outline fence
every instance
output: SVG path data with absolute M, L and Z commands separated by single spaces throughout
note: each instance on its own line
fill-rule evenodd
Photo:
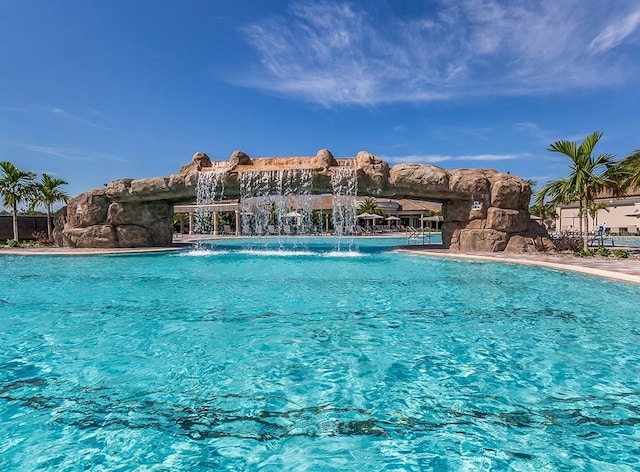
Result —
M 18 215 L 18 222 L 19 240 L 27 240 L 34 239 L 34 233 L 39 232 L 47 233 L 47 220 L 46 216 L 28 216 Z M 12 215 L 0 215 L 0 240 L 13 239 L 13 230 Z

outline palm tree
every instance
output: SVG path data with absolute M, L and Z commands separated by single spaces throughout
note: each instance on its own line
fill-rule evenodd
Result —
M 36 176 L 35 173 L 28 171 L 22 171 L 17 168 L 10 162 L 3 160 L 0 164 L 0 168 L 2 171 L 2 176 L 0 179 L 0 194 L 3 198 L 3 204 L 11 208 L 13 219 L 13 239 L 17 242 L 19 237 L 18 230 L 18 212 L 17 207 L 20 202 L 26 199 L 29 194 L 32 190 L 33 182 Z
M 65 180 L 53 177 L 46 173 L 42 173 L 41 181 L 34 184 L 30 198 L 32 207 L 42 204 L 46 209 L 47 217 L 47 234 L 49 239 L 51 239 L 52 233 L 52 225 L 51 220 L 52 206 L 58 202 L 66 202 L 70 196 L 59 187 L 69 184 Z
M 579 214 L 583 217 L 584 223 L 581 228 L 583 235 L 583 242 L 584 250 L 588 250 L 588 213 L 585 211 L 593 200 L 598 191 L 608 188 L 617 189 L 617 184 L 607 173 L 614 165 L 614 157 L 610 154 L 601 154 L 597 156 L 592 155 L 594 148 L 602 136 L 603 132 L 594 132 L 585 138 L 581 145 L 565 140 L 557 141 L 551 144 L 548 150 L 552 152 L 557 152 L 565 155 L 571 159 L 571 172 L 568 177 L 549 182 L 537 193 L 536 200 L 537 205 L 545 203 L 546 198 L 550 197 L 550 202 L 557 205 L 574 201 L 579 201 Z
M 605 210 L 606 212 L 610 212 L 606 203 L 602 202 L 597 203 L 592 201 L 586 208 L 585 210 L 588 215 L 591 216 L 592 220 L 594 223 L 594 227 L 598 225 L 598 221 L 597 217 L 599 210 Z
M 555 211 L 555 207 L 553 203 L 539 203 L 529 208 L 529 213 L 534 216 L 541 218 L 545 226 L 549 228 L 557 217 L 557 212 Z
M 379 207 L 375 199 L 371 197 L 367 197 L 361 204 L 357 210 L 357 214 L 361 214 L 365 213 L 376 214 L 382 216 L 386 216 L 386 211 L 382 208 Z
M 610 177 L 618 181 L 621 188 L 624 191 L 635 188 L 640 188 L 640 150 L 636 150 L 635 152 L 626 157 L 610 170 Z

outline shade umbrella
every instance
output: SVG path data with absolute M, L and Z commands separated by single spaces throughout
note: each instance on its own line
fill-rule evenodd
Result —
M 630 213 L 625 215 L 626 216 L 640 218 L 640 204 L 634 204 L 636 207 L 634 211 Z
M 292 211 L 285 214 L 285 217 L 299 217 L 303 216 L 303 215 L 296 211 Z
M 377 219 L 384 218 L 381 216 L 376 214 L 368 213 L 364 213 L 357 215 L 357 218 L 368 219 L 372 220 Z
M 376 219 L 384 218 L 381 216 L 376 214 L 368 213 L 362 213 L 356 216 L 357 219 L 371 220 L 372 221 Z M 367 225 L 368 226 L 371 224 Z
M 390 231 L 391 225 L 391 221 L 396 221 L 396 227 L 397 225 L 397 221 L 402 219 L 396 216 L 392 215 L 384 219 L 388 222 L 389 231 Z

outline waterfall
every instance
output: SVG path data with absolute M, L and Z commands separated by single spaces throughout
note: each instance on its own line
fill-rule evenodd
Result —
M 313 174 L 311 169 L 283 169 L 279 170 L 251 171 L 240 173 L 240 200 L 242 216 L 242 235 L 277 235 L 310 234 L 312 230 L 312 200 L 311 193 Z
M 222 199 L 224 194 L 224 182 L 223 177 L 225 172 L 225 168 L 219 168 L 212 171 L 202 172 L 198 172 L 196 188 L 196 205 L 194 227 L 194 231 L 200 234 L 213 233 L 212 211 L 208 206 Z
M 355 168 L 339 167 L 332 170 L 331 180 L 333 191 L 333 222 L 335 234 L 339 237 L 353 235 L 356 216 L 357 175 Z

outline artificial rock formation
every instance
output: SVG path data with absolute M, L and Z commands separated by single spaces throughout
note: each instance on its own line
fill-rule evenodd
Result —
M 338 167 L 354 168 L 357 176 L 359 195 L 394 198 L 410 198 L 442 202 L 444 222 L 442 230 L 443 244 L 452 250 L 463 251 L 501 251 L 522 252 L 551 247 L 546 231 L 541 225 L 530 219 L 528 208 L 531 192 L 529 185 L 519 177 L 486 169 L 469 169 L 447 170 L 434 166 L 415 164 L 399 164 L 390 169 L 386 162 L 366 151 L 359 152 L 355 159 L 335 159 L 328 150 L 320 150 L 316 156 L 306 157 L 253 159 L 241 151 L 235 151 L 228 161 L 213 163 L 206 154 L 199 152 L 179 172 L 168 177 L 157 177 L 145 179 L 121 179 L 73 198 L 57 215 L 54 236 L 58 245 L 68 247 L 125 247 L 166 246 L 172 243 L 173 204 L 194 201 L 199 172 L 216 171 L 223 173 L 226 199 L 239 198 L 239 177 L 241 173 L 292 168 L 313 169 L 313 193 L 331 193 L 331 172 Z

